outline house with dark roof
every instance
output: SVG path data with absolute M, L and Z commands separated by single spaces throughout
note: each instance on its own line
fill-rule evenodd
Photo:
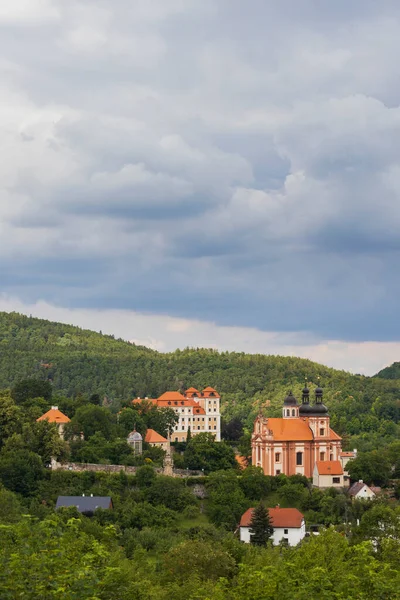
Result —
M 375 491 L 361 480 L 357 481 L 350 488 L 348 493 L 351 498 L 358 499 L 373 499 L 376 495 Z
M 81 513 L 89 515 L 94 513 L 96 509 L 100 508 L 103 509 L 113 509 L 113 504 L 111 496 L 95 496 L 91 495 L 87 496 L 83 494 L 82 496 L 59 496 L 56 505 L 56 509 L 67 507 L 75 507 Z
M 304 538 L 306 533 L 304 516 L 297 508 L 282 508 L 278 507 L 268 509 L 270 519 L 273 531 L 272 541 L 274 545 L 284 542 L 291 546 L 297 545 Z M 250 543 L 251 539 L 251 521 L 254 508 L 249 508 L 242 516 L 240 522 L 240 540 L 246 543 Z

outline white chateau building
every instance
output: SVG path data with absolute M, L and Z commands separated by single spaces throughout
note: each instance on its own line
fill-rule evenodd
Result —
M 201 391 L 191 387 L 182 394 L 179 392 L 166 392 L 156 399 L 142 398 L 137 398 L 132 401 L 136 404 L 139 403 L 155 405 L 160 408 L 172 408 L 180 418 L 171 435 L 171 441 L 177 442 L 186 441 L 187 434 L 189 427 L 191 432 L 192 436 L 202 432 L 212 433 L 217 441 L 221 440 L 220 396 L 216 390 L 210 387 L 207 387 Z

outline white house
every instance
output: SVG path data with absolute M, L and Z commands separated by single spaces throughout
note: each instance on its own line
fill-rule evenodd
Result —
M 363 480 L 360 480 L 352 485 L 349 490 L 349 494 L 352 498 L 359 499 L 371 499 L 375 498 L 376 494 L 368 485 L 363 482 Z
M 320 488 L 329 488 L 331 487 L 340 488 L 344 487 L 344 474 L 342 465 L 340 461 L 316 461 L 315 464 L 313 474 L 313 486 Z
M 305 522 L 303 514 L 298 510 L 294 508 L 283 508 L 277 507 L 268 509 L 273 532 L 272 540 L 274 545 L 278 545 L 281 541 L 285 541 L 289 546 L 296 546 L 305 536 Z M 240 541 L 247 543 L 251 541 L 250 525 L 254 508 L 250 508 L 241 516 L 240 527 Z

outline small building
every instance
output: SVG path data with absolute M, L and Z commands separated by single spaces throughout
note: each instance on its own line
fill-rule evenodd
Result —
M 70 422 L 70 419 L 58 409 L 58 406 L 52 406 L 50 410 L 37 419 L 37 423 L 38 422 L 46 420 L 51 423 L 55 423 L 57 427 L 60 438 L 64 438 L 64 429 L 66 424 Z
M 360 480 L 352 485 L 349 490 L 349 496 L 353 499 L 373 499 L 376 495 L 375 491 L 361 480 Z
M 93 514 L 97 508 L 106 509 L 113 509 L 112 497 L 108 496 L 92 496 L 94 495 L 87 496 L 83 495 L 81 496 L 59 496 L 56 505 L 56 509 L 67 507 L 75 507 L 81 513 L 89 515 Z
M 154 447 L 158 447 L 165 451 L 167 450 L 168 444 L 168 440 L 153 429 L 147 429 L 146 435 L 145 438 L 145 442 L 149 444 Z
M 143 438 L 141 434 L 135 430 L 133 430 L 128 436 L 127 441 L 128 445 L 132 448 L 135 455 L 141 455 L 143 450 L 142 448 L 143 442 Z
M 328 488 L 332 487 L 339 488 L 344 488 L 344 474 L 341 461 L 316 461 L 315 464 L 313 474 L 313 486 L 320 488 Z
M 282 542 L 286 543 L 291 546 L 296 546 L 304 538 L 306 533 L 304 516 L 297 508 L 283 508 L 277 507 L 268 509 L 273 532 L 272 541 L 275 546 Z M 251 541 L 250 525 L 254 508 L 250 508 L 241 516 L 240 527 L 240 541 L 247 543 Z

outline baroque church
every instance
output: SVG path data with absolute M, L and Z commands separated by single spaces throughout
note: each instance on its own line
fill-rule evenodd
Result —
M 343 468 L 349 457 L 349 453 L 342 453 L 341 442 L 341 437 L 330 428 L 330 419 L 327 408 L 323 403 L 323 391 L 321 387 L 315 388 L 315 402 L 310 405 L 310 391 L 306 385 L 302 393 L 302 402 L 300 406 L 291 391 L 285 399 L 282 410 L 282 418 L 270 418 L 259 415 L 255 421 L 252 439 L 252 465 L 261 467 L 266 475 L 275 475 L 284 474 L 289 475 L 300 474 L 309 478 L 313 476 L 323 462 L 324 468 L 332 471 L 332 473 L 341 472 L 341 483 L 343 479 Z

